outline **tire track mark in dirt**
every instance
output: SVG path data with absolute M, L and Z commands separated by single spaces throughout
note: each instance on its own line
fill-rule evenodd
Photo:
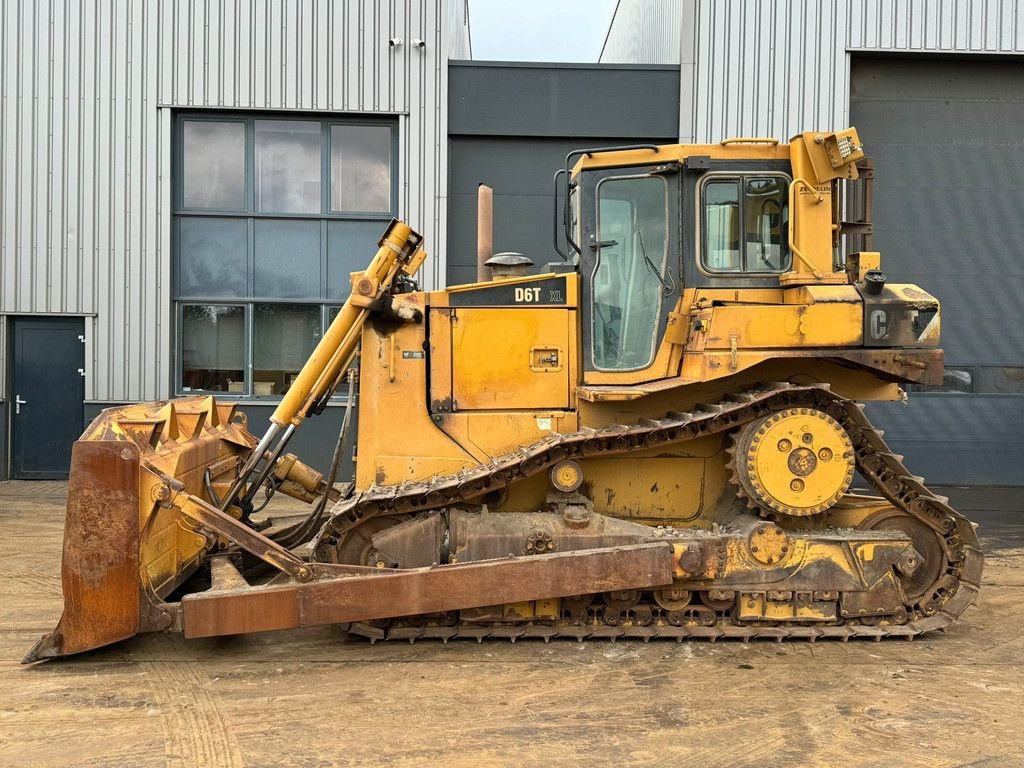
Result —
M 165 751 L 169 766 L 184 768 L 207 765 L 228 768 L 243 768 L 244 764 L 241 748 L 225 720 L 209 687 L 209 681 L 192 662 L 151 662 L 147 676 L 156 702 L 160 705 L 165 739 Z

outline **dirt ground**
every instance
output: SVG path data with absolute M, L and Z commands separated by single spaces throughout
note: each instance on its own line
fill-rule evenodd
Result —
M 60 483 L 1 483 L 0 488 L 0 766 L 267 766 L 271 765 L 622 766 L 1024 766 L 1024 491 L 981 494 L 972 503 L 989 557 L 980 602 L 949 632 L 912 641 L 805 642 L 705 643 L 571 642 L 369 644 L 330 627 L 207 641 L 188 641 L 169 635 L 143 636 L 67 661 L 24 667 L 18 661 L 38 636 L 53 628 L 61 608 L 59 566 L 64 490 Z

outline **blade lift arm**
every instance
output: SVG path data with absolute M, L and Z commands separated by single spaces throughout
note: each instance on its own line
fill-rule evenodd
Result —
M 270 425 L 242 468 L 228 492 L 221 501 L 220 510 L 225 511 L 236 502 L 247 483 L 253 478 L 244 500 L 248 503 L 274 467 L 291 437 L 307 416 L 318 413 L 342 380 L 355 355 L 363 326 L 371 312 L 391 309 L 387 300 L 399 277 L 413 277 L 427 257 L 422 247 L 423 238 L 402 221 L 392 220 L 378 244 L 378 251 L 364 272 L 352 274 L 352 291 L 270 418 Z M 256 472 L 262 459 L 265 465 Z

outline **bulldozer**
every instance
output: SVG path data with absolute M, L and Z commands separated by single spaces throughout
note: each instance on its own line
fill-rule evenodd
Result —
M 422 237 L 403 221 L 390 222 L 367 269 L 351 275 L 351 294 L 278 404 L 262 436 L 251 433 L 237 404 L 202 395 L 103 410 L 73 446 L 61 567 L 64 609 L 58 625 L 28 652 L 26 663 L 79 653 L 147 632 L 178 632 L 200 638 L 333 624 L 373 641 L 464 638 L 821 639 L 915 637 L 955 622 L 978 594 L 984 561 L 974 525 L 909 471 L 865 415 L 865 402 L 905 400 L 905 387 L 943 383 L 939 301 L 916 285 L 890 283 L 870 245 L 868 162 L 855 128 L 801 133 L 788 141 L 740 137 L 715 144 L 607 147 L 572 152 L 555 175 L 554 248 L 562 258 L 531 273 L 526 258 L 507 254 L 489 260 L 490 279 L 434 291 L 421 291 L 414 278 L 426 257 Z M 326 405 L 348 403 L 330 471 L 322 474 L 285 450 L 296 430 Z M 257 504 L 276 492 L 303 500 L 309 512 L 283 521 L 260 517 Z M 354 455 L 351 481 L 338 482 L 346 454 Z M 858 199 L 860 219 L 843 221 Z

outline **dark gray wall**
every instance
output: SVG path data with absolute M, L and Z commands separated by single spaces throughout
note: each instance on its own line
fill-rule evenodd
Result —
M 477 186 L 482 182 L 494 187 L 494 252 L 515 251 L 525 253 L 540 267 L 558 257 L 552 246 L 553 208 L 553 173 L 564 165 L 566 153 L 576 148 L 637 143 L 675 143 L 678 136 L 679 102 L 679 67 L 611 65 L 562 65 L 453 62 L 449 69 L 449 177 L 448 284 L 457 284 L 475 281 Z
M 534 136 L 581 138 L 648 136 L 670 137 L 673 142 L 678 136 L 680 75 L 678 66 L 519 63 L 467 61 L 452 61 L 449 68 L 449 135 Z
M 994 61 L 922 58 L 913 59 L 871 58 L 854 60 L 851 85 L 851 118 L 876 165 L 874 248 L 882 252 L 882 266 L 891 281 L 918 283 L 942 302 L 942 341 L 948 366 L 1024 366 L 1024 328 L 1020 306 L 1024 290 L 1024 146 L 1019 127 L 1024 124 L 1024 65 L 1017 59 Z M 910 393 L 910 407 L 875 405 L 870 410 L 896 450 L 906 455 L 908 466 L 931 481 L 952 484 L 1024 485 L 1024 433 L 1024 394 Z

